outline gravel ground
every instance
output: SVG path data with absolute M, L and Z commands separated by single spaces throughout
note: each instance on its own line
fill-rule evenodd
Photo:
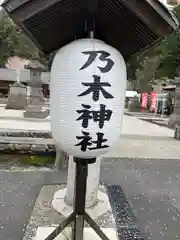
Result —
M 153 240 L 180 240 L 180 230 L 179 226 L 180 222 L 180 160 L 176 159 L 162 160 L 164 159 L 128 159 L 110 158 L 103 160 L 101 171 L 101 182 L 107 189 L 118 232 L 121 236 L 121 240 L 132 240 L 136 239 Z M 20 240 L 24 235 L 27 223 L 32 213 L 37 197 L 44 187 L 48 185 L 54 185 L 54 191 L 62 184 L 66 183 L 66 171 L 59 172 L 53 171 L 28 171 L 24 172 L 20 170 L 16 172 L 0 169 L 0 220 L 1 234 L 0 239 L 11 240 Z M 56 221 L 52 213 L 51 221 Z M 48 196 L 48 190 L 43 193 Z M 49 211 L 44 211 L 46 217 Z M 54 192 L 50 192 L 51 197 Z M 47 203 L 44 201 L 43 206 Z

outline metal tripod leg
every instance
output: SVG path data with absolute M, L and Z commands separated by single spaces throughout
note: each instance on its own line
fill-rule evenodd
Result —
M 109 240 L 109 239 L 100 228 L 92 219 L 89 215 L 85 212 L 84 216 L 85 220 L 89 225 L 96 233 L 102 240 Z
M 85 211 L 86 193 L 86 188 L 88 172 L 88 164 L 95 162 L 95 159 L 88 160 L 84 159 L 75 159 L 76 167 L 76 177 L 75 202 L 75 213 L 78 214 L 76 218 L 74 229 L 74 233 L 73 240 L 83 240 L 84 219 L 88 223 L 102 240 L 109 240 L 99 227 L 91 218 Z
M 74 227 L 73 236 L 73 240 L 83 240 L 84 238 L 84 216 L 82 215 L 78 215 L 77 217 L 76 215 L 76 220 L 74 222 Z
M 47 238 L 44 239 L 47 240 L 54 240 L 67 226 L 74 221 L 75 221 L 76 217 L 76 215 L 74 211 L 72 214 L 59 225 Z
M 88 172 L 88 160 L 86 159 L 80 159 L 74 158 L 74 160 L 76 164 L 76 178 L 75 195 L 74 210 L 76 214 L 76 219 L 74 224 L 73 239 L 74 240 L 83 240 L 84 232 L 84 216 L 85 212 L 86 194 L 86 188 Z

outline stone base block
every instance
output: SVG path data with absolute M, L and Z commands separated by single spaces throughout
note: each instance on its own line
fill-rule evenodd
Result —
M 20 95 L 11 95 L 13 96 L 9 96 L 6 107 L 5 108 L 5 109 L 20 110 L 24 110 L 26 108 L 27 104 L 26 96 Z
M 7 109 L 20 110 L 24 110 L 26 108 L 27 104 L 27 100 L 26 87 L 22 84 L 18 82 L 13 83 L 15 84 L 10 85 L 10 90 L 9 92 L 7 104 L 5 108 Z
M 38 111 L 40 112 L 36 111 L 30 111 L 26 110 L 28 111 L 24 112 L 24 118 L 38 118 L 43 119 L 48 117 L 49 115 L 49 110 L 43 111 Z
M 99 189 L 98 194 L 98 196 L 97 203 L 93 206 L 89 208 L 86 209 L 87 213 L 94 219 L 96 219 L 100 216 L 105 213 L 109 210 L 111 209 L 109 199 L 107 195 L 101 191 Z M 60 213 L 64 216 L 67 217 L 71 214 L 73 210 L 72 206 L 67 205 L 64 199 L 65 199 L 67 189 L 66 188 L 58 191 L 54 194 L 54 197 L 52 201 L 52 206 L 56 211 Z
M 54 227 L 39 227 L 37 230 L 36 235 L 34 240 L 43 240 L 56 228 Z M 89 228 L 85 228 L 84 231 L 84 240 L 100 240 L 101 238 L 95 233 L 93 229 Z M 110 240 L 118 240 L 117 234 L 115 230 L 111 228 L 102 228 L 101 230 L 103 231 Z M 54 240 L 68 240 L 72 239 L 71 229 L 67 229 L 69 228 L 65 229 L 63 233 L 56 237 Z

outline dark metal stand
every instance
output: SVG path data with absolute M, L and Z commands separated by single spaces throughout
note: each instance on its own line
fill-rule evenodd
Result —
M 85 211 L 86 197 L 86 188 L 88 172 L 88 164 L 90 164 L 95 163 L 96 159 L 84 159 L 74 158 L 74 160 L 76 164 L 76 173 L 75 192 L 75 196 L 74 209 L 73 213 L 58 226 L 45 240 L 52 240 L 56 238 L 69 224 L 74 223 L 73 236 L 72 240 L 83 240 L 84 238 L 83 234 L 84 226 L 84 222 L 86 221 L 89 225 L 96 233 L 102 240 L 109 240 L 107 236 L 103 233 L 99 227 Z

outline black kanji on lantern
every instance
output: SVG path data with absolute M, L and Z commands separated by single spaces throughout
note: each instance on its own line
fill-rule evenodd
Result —
M 82 115 L 76 120 L 82 120 L 82 126 L 83 128 L 87 128 L 88 126 L 89 120 L 94 120 L 95 122 L 99 122 L 99 128 L 102 129 L 105 121 L 109 121 L 111 117 L 112 113 L 112 111 L 107 109 L 106 111 L 106 105 L 102 104 L 100 104 L 100 110 L 98 111 L 92 111 L 90 110 L 91 106 L 89 105 L 82 104 L 83 109 L 81 110 L 77 110 L 78 113 Z
M 82 107 L 85 108 L 81 110 L 77 110 L 77 113 L 82 114 L 78 119 L 77 117 L 77 121 L 80 120 L 82 120 L 82 124 L 83 128 L 87 128 L 88 126 L 89 120 L 93 118 L 92 113 L 92 111 L 88 110 L 92 107 L 89 105 L 82 104 Z
M 96 122 L 99 122 L 99 127 L 101 130 L 104 126 L 104 122 L 106 121 L 109 121 L 111 117 L 112 113 L 112 111 L 107 109 L 106 111 L 106 105 L 102 104 L 100 104 L 100 110 L 98 111 L 92 111 L 93 116 L 93 120 Z
M 91 143 L 92 137 L 88 136 L 90 135 L 88 132 L 82 131 L 83 136 L 77 136 L 75 137 L 79 140 L 83 140 L 74 146 L 81 146 L 81 151 L 85 152 L 87 149 L 87 147 L 92 145 L 92 141 Z
M 109 58 L 107 58 L 111 55 L 108 52 L 104 51 L 86 51 L 82 52 L 83 54 L 88 55 L 89 55 L 89 57 L 87 61 L 80 69 L 81 70 L 82 70 L 88 67 L 94 62 L 98 55 L 99 54 L 100 54 L 99 59 L 100 61 L 105 62 L 106 62 L 106 63 L 105 67 L 99 67 L 98 65 L 99 70 L 103 73 L 105 73 L 109 72 L 112 68 L 114 64 L 114 62 Z
M 82 114 L 75 120 L 78 121 L 82 120 L 82 128 L 88 128 L 89 120 L 99 123 L 99 127 L 101 130 L 104 126 L 105 121 L 110 121 L 112 114 L 112 110 L 106 109 L 106 105 L 100 104 L 100 110 L 92 110 L 90 105 L 85 104 L 81 104 L 83 108 L 79 110 L 76 110 L 78 114 Z M 93 75 L 93 82 L 82 82 L 83 87 L 84 86 L 88 88 L 77 96 L 80 97 L 85 96 L 92 93 L 92 98 L 96 103 L 99 99 L 101 94 L 106 99 L 111 99 L 115 98 L 106 90 L 106 87 L 111 87 L 111 84 L 107 82 L 101 82 L 101 77 L 97 75 Z M 96 132 L 96 140 L 91 138 L 90 132 L 82 131 L 82 136 L 75 136 L 80 141 L 74 146 L 80 146 L 81 151 L 85 152 L 88 150 L 94 150 L 108 148 L 109 146 L 107 143 L 108 139 L 104 138 L 104 133 L 100 132 Z M 105 51 L 85 51 L 81 53 L 89 56 L 86 62 L 80 69 L 80 71 L 88 67 L 98 58 L 102 62 L 106 64 L 104 67 L 97 66 L 102 73 L 106 73 L 110 71 L 114 65 L 114 62 L 109 58 L 110 54 Z
M 103 87 L 112 87 L 110 86 L 112 85 L 107 82 L 103 82 L 99 81 L 101 80 L 100 76 L 94 75 L 93 74 L 94 82 L 86 82 L 81 84 L 88 87 L 90 87 L 82 93 L 77 96 L 83 96 L 87 95 L 91 93 L 93 94 L 93 99 L 94 101 L 98 101 L 99 99 L 100 92 L 101 92 L 103 96 L 107 99 L 111 99 L 114 98 L 111 94 L 106 91 Z
M 97 141 L 92 141 L 92 137 L 90 137 L 90 133 L 88 132 L 82 131 L 83 136 L 77 136 L 75 137 L 79 140 L 83 140 L 81 141 L 77 144 L 74 146 L 81 146 L 81 151 L 85 152 L 88 150 L 86 149 L 91 150 L 95 150 L 104 148 L 108 148 L 110 146 L 108 145 L 103 145 L 103 143 L 107 142 L 107 139 L 103 138 L 104 137 L 104 133 L 99 132 L 95 134 L 97 135 Z M 93 144 L 95 144 L 95 146 L 93 147 L 87 147 L 90 146 Z
M 110 146 L 106 145 L 101 145 L 106 142 L 107 142 L 107 139 L 102 138 L 104 137 L 104 133 L 98 132 L 97 134 L 96 132 L 97 138 L 97 140 L 95 141 L 90 141 L 94 144 L 97 144 L 93 147 L 87 148 L 90 150 L 95 150 L 103 148 L 107 148 Z

